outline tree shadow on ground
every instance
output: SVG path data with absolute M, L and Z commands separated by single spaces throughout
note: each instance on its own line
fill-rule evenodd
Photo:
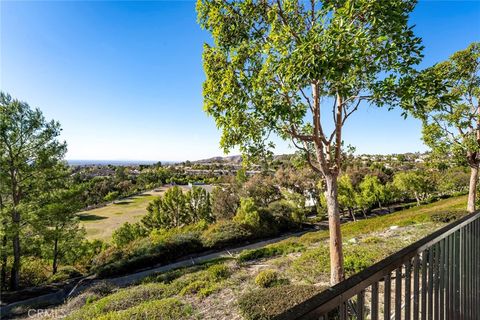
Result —
M 133 203 L 130 201 L 118 201 L 113 203 L 116 205 L 127 205 Z
M 108 218 L 106 217 L 93 214 L 80 214 L 79 216 L 79 220 L 82 221 L 94 221 L 106 219 Z

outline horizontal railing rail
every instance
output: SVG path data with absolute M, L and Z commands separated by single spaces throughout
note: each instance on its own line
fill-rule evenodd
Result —
M 411 320 L 450 319 L 467 320 L 480 319 L 480 213 L 477 212 L 462 218 L 444 227 L 351 277 L 279 315 L 274 319 L 281 320 L 312 319 L 332 319 Z

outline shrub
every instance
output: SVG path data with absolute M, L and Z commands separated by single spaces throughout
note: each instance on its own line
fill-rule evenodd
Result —
M 118 247 L 124 246 L 129 243 L 138 238 L 146 236 L 146 229 L 141 226 L 140 223 L 136 223 L 130 224 L 128 221 L 119 228 L 114 231 L 112 235 L 112 240 L 114 244 Z
M 205 297 L 216 291 L 217 287 L 216 285 L 210 282 L 202 280 L 199 280 L 192 282 L 184 287 L 180 292 L 180 295 L 198 294 L 199 296 L 204 297 Z
M 271 287 L 276 285 L 277 284 L 279 280 L 279 276 L 277 271 L 269 269 L 268 269 L 260 272 L 259 272 L 255 278 L 255 283 L 259 286 L 265 288 Z
M 233 221 L 220 221 L 216 223 L 211 225 L 210 225 L 208 229 L 203 232 L 201 236 L 201 241 L 205 247 L 216 248 L 223 247 L 227 245 L 237 244 L 246 240 L 252 238 L 252 233 L 250 229 L 246 226 Z
M 267 209 L 274 218 L 279 230 L 288 230 L 297 227 L 294 219 L 296 214 L 293 213 L 296 211 L 301 211 L 296 208 L 289 202 L 285 200 L 281 200 L 270 203 Z
M 180 293 L 182 295 L 188 295 L 195 294 L 201 297 L 207 296 L 216 291 L 220 288 L 219 284 L 225 279 L 229 277 L 231 273 L 230 269 L 226 265 L 220 264 L 217 262 L 208 262 L 204 264 L 176 270 L 152 276 L 143 280 L 142 283 L 162 282 L 165 285 L 164 296 L 169 297 Z
M 391 245 L 388 247 L 364 243 L 360 245 L 348 245 L 344 246 L 344 270 L 346 275 L 350 276 L 361 271 L 379 261 L 393 252 L 398 248 Z M 317 248 L 309 250 L 302 254 L 298 259 L 293 262 L 292 268 L 295 274 L 300 278 L 302 278 L 312 283 L 315 283 L 322 280 L 322 276 L 328 275 L 330 271 L 330 263 L 328 246 L 324 244 Z
M 446 211 L 441 211 L 433 213 L 430 217 L 430 219 L 434 222 L 449 223 L 458 219 L 468 214 L 468 212 L 464 210 L 448 210 Z
M 227 265 L 220 264 L 216 264 L 218 265 L 213 265 L 208 268 L 207 271 L 212 280 L 217 281 L 227 278 L 230 276 L 231 272 Z
M 383 253 L 378 246 L 373 246 L 355 245 L 353 246 L 346 246 L 344 252 L 344 270 L 346 275 L 349 276 L 359 272 L 368 267 L 372 265 L 376 262 L 380 260 L 389 253 Z
M 228 219 L 232 219 L 237 211 L 239 204 L 239 199 L 238 192 L 233 185 L 229 185 L 225 186 L 213 188 L 211 195 L 212 199 L 212 212 L 217 220 Z
M 127 319 L 132 320 L 142 320 L 146 319 L 153 320 L 181 320 L 191 315 L 193 311 L 190 305 L 188 305 L 174 298 L 169 298 L 167 299 L 147 301 L 129 309 L 117 312 L 111 312 L 96 319 L 99 320 L 123 320 Z
M 239 254 L 238 259 L 240 262 L 244 262 L 263 258 L 267 258 L 275 256 L 282 255 L 294 252 L 299 252 L 305 250 L 305 246 L 304 245 L 294 241 L 290 241 L 286 240 L 276 244 L 272 244 L 261 248 L 246 250 L 243 251 Z
M 20 287 L 27 287 L 38 286 L 47 282 L 50 272 L 48 265 L 46 261 L 36 258 L 32 257 L 28 257 L 23 260 L 21 265 L 20 276 Z
M 240 198 L 240 205 L 234 218 L 236 222 L 248 225 L 254 228 L 260 228 L 260 215 L 257 209 L 258 208 L 255 202 L 252 198 Z
M 371 237 L 368 237 L 364 239 L 363 240 L 364 243 L 369 244 L 374 244 L 381 243 L 383 242 L 382 238 L 374 236 L 369 236 Z
M 156 229 L 152 230 L 150 234 L 150 238 L 154 244 L 162 243 L 177 242 L 178 239 L 195 237 L 197 238 L 201 235 L 202 231 L 206 230 L 208 226 L 207 222 L 203 220 L 198 223 L 184 226 L 167 229 Z
M 322 280 L 321 276 L 330 273 L 330 263 L 328 246 L 323 243 L 320 247 L 313 249 L 305 251 L 300 257 L 293 262 L 291 267 L 295 275 L 311 283 L 315 283 Z
M 241 296 L 238 301 L 239 308 L 247 320 L 266 320 L 271 319 L 297 304 L 302 302 L 310 298 L 321 291 L 321 289 L 314 286 L 300 285 L 286 285 L 259 289 L 247 293 Z
M 60 282 L 77 277 L 83 276 L 82 275 L 82 273 L 75 268 L 71 266 L 60 267 L 57 273 L 51 276 L 48 280 L 48 282 L 53 283 Z
M 86 305 L 77 311 L 68 316 L 66 319 L 73 320 L 78 320 L 82 319 L 89 320 L 112 311 L 118 311 L 127 309 L 132 307 L 147 300 L 166 298 L 166 285 L 151 283 L 153 284 L 148 284 L 122 289 L 112 294 Z
M 66 313 L 70 313 L 74 310 L 76 310 L 80 308 L 86 304 L 90 304 L 111 293 L 115 289 L 112 285 L 106 282 L 102 281 L 90 287 L 84 291 L 80 294 L 68 300 L 67 304 L 65 308 Z

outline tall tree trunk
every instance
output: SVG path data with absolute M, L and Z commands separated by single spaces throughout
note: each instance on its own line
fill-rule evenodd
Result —
M 20 230 L 20 214 L 16 211 L 12 212 L 13 230 L 13 238 L 12 236 L 13 254 L 14 258 L 11 271 L 10 286 L 10 290 L 14 290 L 18 289 L 19 282 L 20 264 L 20 238 L 19 234 Z
M 21 254 L 20 241 L 20 224 L 21 216 L 18 207 L 20 203 L 21 199 L 21 191 L 18 185 L 18 174 L 16 171 L 14 163 L 12 158 L 10 166 L 11 192 L 13 204 L 13 207 L 11 215 L 13 236 L 12 234 L 13 261 L 11 270 L 10 285 L 10 290 L 17 290 L 19 285 L 20 265 Z
M 2 257 L 0 275 L 0 289 L 6 289 L 6 283 L 7 265 L 7 261 L 8 263 L 7 256 L 7 246 L 8 240 L 6 235 L 4 235 L 2 241 Z
M 6 282 L 7 264 L 8 260 L 7 249 L 8 239 L 6 234 L 7 230 L 6 230 L 8 222 L 7 219 L 2 220 L 4 230 L 2 231 L 5 233 L 2 238 L 2 247 L 1 252 L 2 260 L 1 258 L 0 280 L 0 290 L 6 289 Z M 4 204 L 2 195 L 0 193 L 0 211 L 3 217 Z
M 53 260 L 52 265 L 52 274 L 56 274 L 57 273 L 58 255 L 58 239 L 55 239 L 54 244 Z
M 471 213 L 475 212 L 476 202 L 476 196 L 478 180 L 478 176 L 479 166 L 478 164 L 473 164 L 475 165 L 471 165 L 471 171 L 469 187 L 469 191 L 467 207 L 467 211 Z
M 333 174 L 325 176 L 326 186 L 325 196 L 326 198 L 329 224 L 330 244 L 331 277 L 331 284 L 333 285 L 344 280 L 343 258 L 342 239 L 340 224 L 340 215 L 337 194 L 338 196 L 338 189 L 337 176 Z

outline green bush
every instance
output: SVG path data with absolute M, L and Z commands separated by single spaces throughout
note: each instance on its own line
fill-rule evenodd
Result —
M 260 216 L 258 211 L 258 207 L 255 203 L 254 198 L 240 198 L 240 206 L 237 210 L 234 220 L 235 221 L 241 224 L 245 224 L 250 226 L 253 228 L 259 228 L 261 223 Z
M 124 246 L 129 243 L 138 238 L 146 236 L 147 231 L 139 222 L 131 224 L 128 221 L 119 228 L 114 231 L 112 235 L 112 240 L 114 244 L 118 247 Z
M 430 217 L 433 222 L 449 223 L 461 218 L 466 215 L 468 214 L 468 212 L 464 210 L 447 210 L 445 211 L 441 211 L 433 213 Z
M 207 270 L 207 271 L 212 280 L 217 281 L 228 278 L 230 276 L 231 272 L 228 266 L 221 264 L 211 265 Z
M 398 246 L 385 244 L 381 245 L 364 243 L 360 245 L 348 245 L 344 246 L 344 270 L 346 275 L 350 276 L 361 271 L 379 261 L 395 251 Z M 330 274 L 330 263 L 328 246 L 324 244 L 319 247 L 306 251 L 297 259 L 293 263 L 291 267 L 294 274 L 299 277 L 309 282 L 314 283 L 321 281 L 324 276 Z
M 167 299 L 147 301 L 129 309 L 117 312 L 111 312 L 96 319 L 97 320 L 142 320 L 146 319 L 151 320 L 183 320 L 193 313 L 192 307 L 174 298 L 169 298 Z
M 220 221 L 216 223 L 211 225 L 210 225 L 208 229 L 203 232 L 201 236 L 201 240 L 202 244 L 206 247 L 213 248 L 219 248 L 234 244 L 238 244 L 252 238 L 253 235 L 250 229 L 246 226 L 233 221 Z
M 275 270 L 268 269 L 266 270 L 260 271 L 255 278 L 255 282 L 259 287 L 266 288 L 275 286 L 279 281 L 279 276 L 277 271 Z
M 247 293 L 241 296 L 238 300 L 239 307 L 242 313 L 247 320 L 266 320 L 271 319 L 292 307 L 310 298 L 321 291 L 323 289 L 314 286 L 300 285 L 286 285 L 259 289 Z
M 196 280 L 198 281 L 194 281 L 187 285 L 180 291 L 180 295 L 194 295 L 196 294 L 202 297 L 205 297 L 209 295 L 214 292 L 217 288 L 213 283 L 207 281 L 201 280 Z
M 346 276 L 350 276 L 357 273 L 379 261 L 383 258 L 387 256 L 390 252 L 385 252 L 378 246 L 353 245 L 351 246 L 346 246 L 344 252 L 344 269 Z
M 272 244 L 261 248 L 246 250 L 243 251 L 239 254 L 238 259 L 240 262 L 244 262 L 249 261 L 276 256 L 283 255 L 290 253 L 296 252 L 300 252 L 305 250 L 305 246 L 303 244 L 290 240 L 286 240 L 276 244 Z
M 383 241 L 383 239 L 379 237 L 375 236 L 371 236 L 366 238 L 361 242 L 368 244 L 373 244 L 382 243 Z
M 280 230 L 286 230 L 291 229 L 296 227 L 298 225 L 294 222 L 296 215 L 295 211 L 303 211 L 295 208 L 292 204 L 285 200 L 281 200 L 270 203 L 267 209 L 274 218 Z
M 199 237 L 203 231 L 207 229 L 208 225 L 204 220 L 197 223 L 168 229 L 156 229 L 152 230 L 150 234 L 150 238 L 154 244 L 162 243 L 168 243 L 178 241 L 178 239 L 192 237 Z
M 109 294 L 114 290 L 114 286 L 104 281 L 101 281 L 88 288 L 78 295 L 68 300 L 67 305 L 63 308 L 67 314 L 71 313 L 74 310 L 78 310 L 86 304 L 90 304 Z
M 167 293 L 168 287 L 164 284 L 157 284 L 154 283 L 150 284 L 146 284 L 122 289 L 116 292 L 91 303 L 85 305 L 85 306 L 69 315 L 66 319 L 73 320 L 89 320 L 112 311 L 116 311 L 125 310 L 148 300 L 159 299 L 165 298 L 172 293 Z
M 323 244 L 320 247 L 312 249 L 306 251 L 297 259 L 292 263 L 291 268 L 294 274 L 300 278 L 307 281 L 311 283 L 316 283 L 322 280 L 322 276 L 330 272 L 330 267 L 329 250 L 327 245 Z
M 28 257 L 23 260 L 22 261 L 20 273 L 20 287 L 29 287 L 38 286 L 46 283 L 51 273 L 51 269 L 49 267 L 47 262 L 41 259 L 33 257 Z
M 57 273 L 51 276 L 48 280 L 48 282 L 52 283 L 61 282 L 70 279 L 82 276 L 82 273 L 75 268 L 71 266 L 60 267 Z

